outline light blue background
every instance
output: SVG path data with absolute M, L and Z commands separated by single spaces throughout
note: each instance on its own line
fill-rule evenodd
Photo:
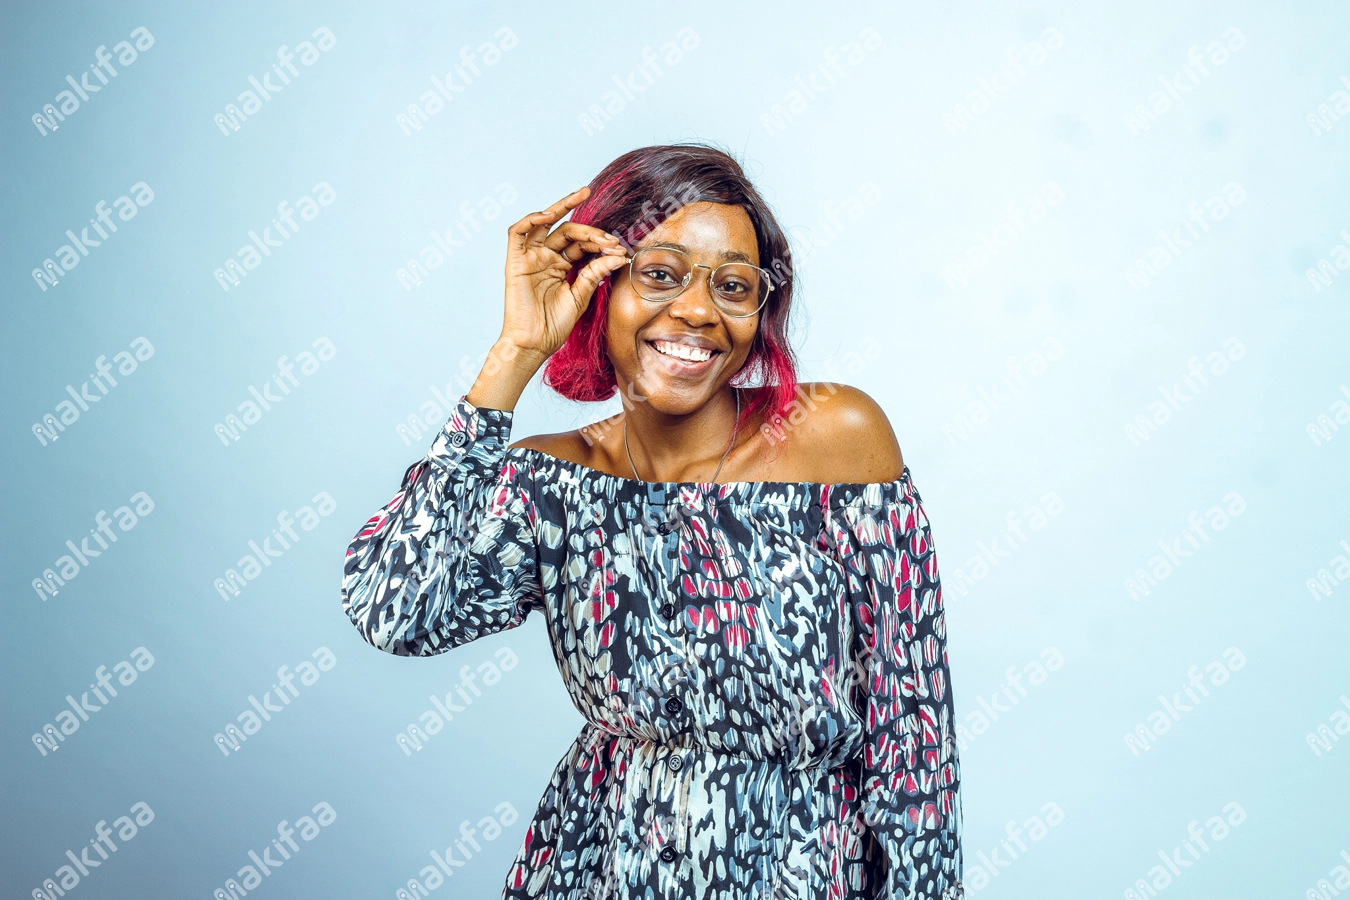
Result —
M 609 160 L 634 146 L 685 139 L 716 140 L 739 155 L 798 243 L 801 292 L 795 327 L 804 380 L 825 378 L 830 360 L 887 410 L 932 520 L 940 567 L 955 569 L 1004 529 L 1004 515 L 1055 491 L 1066 508 L 965 596 L 948 587 L 949 649 L 959 719 L 1050 645 L 1066 663 L 962 753 L 967 868 L 999 844 L 1005 825 L 1057 802 L 1066 819 L 977 894 L 1012 897 L 1118 896 L 1183 840 L 1187 823 L 1239 801 L 1249 818 L 1166 889 L 1166 897 L 1300 896 L 1350 848 L 1350 743 L 1316 757 L 1304 740 L 1350 690 L 1346 585 L 1316 602 L 1303 584 L 1350 540 L 1350 431 L 1316 447 L 1304 430 L 1350 384 L 1350 274 L 1316 292 L 1304 274 L 1350 230 L 1350 118 L 1318 137 L 1304 120 L 1350 73 L 1344 4 L 1190 4 L 1101 9 L 1061 3 L 896 8 L 889 5 L 420 7 L 386 3 L 199 6 L 7 4 L 3 16 L 4 297 L 5 627 L 1 894 L 23 897 L 92 837 L 94 824 L 147 801 L 157 818 L 76 889 L 76 896 L 207 896 L 289 821 L 328 801 L 339 818 L 256 890 L 260 896 L 391 897 L 470 821 L 509 801 L 521 817 L 448 883 L 451 896 L 495 897 L 549 774 L 582 723 L 563 691 L 539 620 L 433 659 L 395 659 L 363 644 L 341 611 L 338 590 L 345 544 L 430 443 L 407 446 L 394 429 L 498 334 L 504 226 L 588 181 Z M 141 490 L 156 509 L 55 597 L 42 603 L 28 584 L 94 522 Z M 523 662 L 410 759 L 393 737 L 472 666 L 508 646 Z M 93 677 L 143 644 L 156 664 L 48 757 L 29 738 Z M 142 180 L 156 199 L 47 293 L 28 274 L 92 214 Z M 323 490 L 338 509 L 230 603 L 211 583 L 271 527 Z M 48 447 L 29 430 L 106 356 L 144 334 L 155 355 Z M 223 757 L 211 738 L 248 703 L 321 645 L 339 661 L 232 757 Z M 338 354 L 230 447 L 212 429 L 276 367 L 323 336 Z M 29 119 L 92 60 L 141 25 L 156 43 L 46 138 Z M 1138 447 L 1123 430 L 1187 365 L 1236 335 L 1248 354 Z M 1248 509 L 1140 602 L 1122 583 L 1201 512 L 1234 490 Z M 227 294 L 212 270 L 321 180 L 338 199 Z M 1249 662 L 1141 757 L 1121 737 L 1230 645 Z M 404 290 L 394 271 L 501 181 L 520 199 L 414 290 Z M 1230 181 L 1248 198 L 1139 292 L 1122 277 L 1130 263 Z M 320 25 L 338 44 L 228 137 L 212 116 Z M 410 137 L 394 116 L 503 25 L 520 43 Z M 941 270 L 1049 180 L 1065 199 L 957 291 Z M 1130 134 L 1124 115 L 1232 25 L 1247 42 L 1143 134 Z M 587 135 L 577 116 L 685 25 L 701 42 L 596 134 Z M 941 120 L 1019 47 L 1053 26 L 1065 43 L 957 135 Z M 1066 352 L 961 442 L 942 432 L 1004 369 L 1052 336 Z M 760 117 L 866 26 L 884 41 L 777 134 Z M 514 436 L 573 428 L 616 407 L 573 405 L 534 384 L 518 406 Z M 821 222 L 871 181 L 883 199 L 832 237 Z M 872 337 L 882 353 L 851 373 L 844 360 Z

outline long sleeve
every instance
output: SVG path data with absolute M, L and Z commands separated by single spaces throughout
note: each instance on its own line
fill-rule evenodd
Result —
M 900 481 L 865 486 L 857 503 L 850 502 L 833 511 L 835 548 L 846 574 L 848 596 L 855 620 L 855 658 L 861 677 L 856 708 L 865 715 L 866 739 L 861 758 L 861 806 L 864 819 L 887 856 L 886 890 L 877 896 L 895 900 L 948 900 L 962 896 L 961 871 L 959 774 L 942 597 L 928 520 L 906 470 Z
M 505 458 L 512 420 L 511 411 L 479 409 L 462 397 L 425 457 L 407 469 L 397 495 L 367 521 L 348 546 L 341 589 L 343 608 L 364 639 L 378 648 L 397 655 L 422 656 L 437 654 L 480 637 L 519 626 L 534 603 L 541 603 L 535 525 L 538 517 L 530 493 L 529 471 Z

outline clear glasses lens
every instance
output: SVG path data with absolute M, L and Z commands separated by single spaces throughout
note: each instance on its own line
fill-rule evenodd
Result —
M 734 314 L 746 315 L 752 313 L 761 306 L 768 296 L 768 282 L 758 268 L 744 263 L 726 263 L 717 268 L 712 275 L 714 300 L 725 310 Z
M 638 294 L 648 300 L 661 301 L 671 299 L 684 291 L 698 274 L 689 256 L 681 251 L 664 248 L 642 248 L 635 253 L 631 264 L 632 282 Z M 769 282 L 757 267 L 743 263 L 725 263 L 712 272 L 712 296 L 715 303 L 724 311 L 733 316 L 744 316 L 752 314 L 760 308 L 766 300 L 770 290 Z
M 684 289 L 691 277 L 692 263 L 688 256 L 678 251 L 661 248 L 644 248 L 635 252 L 631 266 L 633 283 L 638 293 L 646 299 L 663 300 L 674 297 Z

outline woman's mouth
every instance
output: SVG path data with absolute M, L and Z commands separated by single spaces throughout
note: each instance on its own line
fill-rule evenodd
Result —
M 702 375 L 710 368 L 713 358 L 722 352 L 680 343 L 662 340 L 644 341 L 647 346 L 652 348 L 662 370 L 676 376 L 691 377 Z
M 659 340 L 650 342 L 663 355 L 675 357 L 690 362 L 702 362 L 711 358 L 713 351 L 702 348 L 666 341 Z

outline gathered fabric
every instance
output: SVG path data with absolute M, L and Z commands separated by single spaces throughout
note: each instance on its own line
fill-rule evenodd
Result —
M 837 484 L 802 482 L 650 483 L 611 475 L 531 449 L 509 447 L 512 412 L 475 407 L 462 396 L 425 458 L 408 467 L 396 496 L 365 523 L 347 549 L 342 586 L 343 608 L 367 643 L 392 654 L 426 657 L 520 625 L 536 610 L 543 617 L 564 687 L 587 723 L 555 768 L 507 875 L 502 898 L 753 900 L 951 900 L 962 896 L 958 764 L 941 589 L 930 527 L 907 466 L 896 482 Z

